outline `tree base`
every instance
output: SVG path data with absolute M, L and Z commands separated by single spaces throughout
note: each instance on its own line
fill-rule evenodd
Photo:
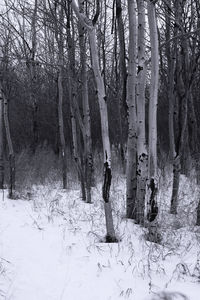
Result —
M 157 243 L 155 244 L 160 244 L 162 240 L 162 238 L 160 234 L 160 233 L 153 234 L 149 232 L 145 235 L 146 240 L 150 242 Z
M 115 237 L 108 235 L 107 234 L 105 238 L 107 244 L 108 243 L 118 243 L 118 239 Z
M 146 233 L 145 237 L 147 241 L 153 242 L 159 244 L 161 243 L 162 239 L 161 235 L 158 229 L 158 224 L 156 220 L 152 221 L 154 222 L 149 222 L 147 227 L 148 229 L 148 233 Z
M 8 199 L 15 200 L 19 200 L 20 198 L 20 193 L 16 191 L 11 191 L 13 192 L 9 192 L 8 195 Z

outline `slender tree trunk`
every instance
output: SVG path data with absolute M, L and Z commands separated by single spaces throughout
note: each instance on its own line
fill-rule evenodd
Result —
M 136 201 L 137 179 L 136 175 L 137 163 L 137 129 L 136 106 L 136 53 L 137 30 L 136 19 L 136 5 L 135 0 L 129 0 L 128 3 L 129 25 L 129 62 L 128 67 L 127 90 L 128 119 L 129 127 L 128 132 L 127 155 L 126 180 L 126 190 L 127 212 L 127 218 L 135 219 L 136 215 Z
M 117 109 L 117 116 L 119 127 L 118 125 L 119 145 L 119 153 L 121 161 L 120 160 L 123 174 L 126 174 L 126 170 L 125 145 L 125 141 L 123 133 L 123 129 L 125 124 L 123 123 L 127 123 L 127 119 L 126 122 L 125 121 L 126 116 L 128 115 L 124 113 L 124 112 L 122 100 L 122 81 L 120 72 L 118 70 L 119 66 L 118 65 L 118 54 L 117 52 L 118 46 L 117 31 L 115 27 L 114 36 L 114 48 L 112 60 L 111 75 L 112 80 L 111 80 L 110 84 L 114 87 L 116 87 L 113 96 L 115 98 Z
M 3 118 L 2 122 L 5 127 L 5 131 L 7 143 L 8 144 L 9 156 L 9 195 L 8 193 L 9 198 L 14 199 L 16 195 L 14 194 L 15 190 L 15 157 L 14 153 L 12 140 L 10 130 L 10 126 L 8 114 L 8 101 L 3 89 L 3 82 L 4 76 L 6 79 L 6 74 L 8 74 L 9 69 L 8 67 L 9 63 L 10 43 L 10 36 L 11 32 L 9 31 L 7 37 L 6 35 L 6 40 L 3 48 L 3 52 L 2 65 L 1 76 L 2 80 L 0 80 L 0 95 L 3 99 Z M 4 143 L 4 136 L 3 139 L 3 143 L 2 147 L 6 146 L 6 143 Z M 9 20 L 9 16 L 8 14 L 8 18 Z M 1 140 L 0 143 L 2 143 Z
M 66 189 L 67 187 L 67 171 L 66 150 L 66 145 L 64 133 L 63 111 L 63 74 L 62 76 L 63 68 L 63 61 L 61 60 L 59 60 L 59 64 L 58 83 L 58 118 L 59 126 L 60 144 L 61 148 L 62 166 L 62 171 L 63 185 L 63 189 Z
M 175 213 L 177 210 L 177 202 L 179 186 L 180 174 L 180 158 L 177 154 L 176 151 L 174 126 L 178 124 L 177 120 L 179 115 L 178 102 L 175 107 L 174 79 L 175 73 L 175 65 L 177 50 L 177 41 L 175 41 L 174 49 L 171 45 L 166 46 L 166 54 L 168 65 L 168 84 L 167 91 L 169 107 L 169 115 L 168 119 L 169 131 L 169 142 L 170 150 L 169 148 L 170 159 L 173 163 L 173 182 L 171 202 L 171 206 L 170 211 Z M 171 1 L 169 1 L 165 16 L 166 20 L 166 40 L 169 40 L 171 36 L 170 23 L 171 25 L 171 17 L 170 13 L 171 5 Z M 177 29 L 175 29 L 175 36 L 177 33 Z M 175 119 L 175 125 L 174 122 L 174 117 Z
M 73 58 L 72 47 L 69 47 L 69 57 L 70 65 L 68 77 L 68 84 L 69 94 L 70 104 L 71 120 L 72 134 L 73 156 L 78 175 L 79 180 L 81 185 L 82 199 L 84 201 L 86 201 L 86 191 L 85 176 L 83 167 L 79 153 L 80 143 L 80 137 L 78 140 L 78 132 L 79 128 L 77 128 L 77 115 L 78 113 L 80 118 L 80 114 L 76 111 L 78 110 L 79 112 L 79 108 L 76 102 L 77 102 L 77 97 L 75 84 L 74 82 L 75 80 L 73 72 Z M 79 134 L 80 136 L 80 131 Z
M 193 158 L 198 152 L 199 146 L 200 144 L 198 138 L 198 127 L 197 118 L 195 110 L 194 99 L 192 92 L 192 88 L 191 86 L 189 93 L 188 106 L 189 118 L 188 122 L 190 126 L 190 129 L 189 134 L 191 134 L 190 143 L 190 147 L 192 154 Z
M 69 85 L 68 83 L 69 89 L 70 108 L 71 114 L 72 135 L 73 143 L 73 153 L 74 159 L 78 174 L 81 186 L 82 196 L 83 201 L 86 201 L 86 181 L 84 169 L 85 165 L 81 159 L 82 154 L 79 156 L 79 148 L 82 153 L 83 149 L 82 148 L 79 129 L 81 129 L 80 122 L 82 125 L 82 131 L 84 142 L 86 141 L 85 135 L 85 130 L 84 125 L 81 118 L 79 108 L 77 101 L 77 90 L 75 74 L 75 54 L 74 37 L 71 36 L 70 25 L 74 25 L 70 22 L 72 21 L 71 14 L 71 8 L 69 5 L 68 12 L 68 16 L 67 39 L 68 45 L 69 51 L 68 49 L 69 65 Z M 78 122 L 80 128 L 77 128 Z
M 100 67 L 102 61 L 102 73 L 104 81 L 105 91 L 106 94 L 106 65 L 107 67 L 106 58 L 106 51 L 105 46 L 106 42 L 106 38 L 107 20 L 107 0 L 105 0 L 101 2 L 101 12 L 103 12 L 99 15 L 102 17 L 99 23 L 99 30 L 101 33 L 101 37 L 99 40 L 101 44 L 101 52 L 102 54 L 101 57 L 99 52 Z M 103 30 L 102 27 L 102 22 L 103 24 Z M 99 47 L 99 51 L 100 53 L 100 49 Z M 104 12 L 103 10 L 104 7 Z M 104 1 L 104 5 L 103 3 Z
M 158 178 L 157 177 L 157 110 L 159 75 L 159 60 L 158 39 L 157 24 L 156 19 L 155 4 L 149 1 L 148 2 L 148 18 L 150 34 L 151 52 L 151 75 L 150 90 L 149 113 L 149 155 L 148 160 L 149 176 L 149 182 L 150 198 L 148 201 L 148 211 L 147 218 L 149 222 L 149 237 L 148 237 L 151 241 L 158 242 L 159 240 L 159 235 L 157 231 L 157 223 L 156 219 L 158 212 L 157 199 L 157 194 L 158 190 L 157 183 Z
M 32 30 L 32 46 L 31 50 L 30 67 L 30 98 L 32 106 L 33 124 L 33 139 L 32 148 L 35 153 L 36 148 L 38 144 L 39 135 L 38 130 L 39 132 L 38 123 L 38 115 L 37 117 L 38 111 L 38 103 L 36 93 L 36 69 L 35 58 L 37 46 L 37 39 L 36 26 L 37 16 L 38 4 L 38 0 L 35 0 L 34 5 L 34 9 L 32 19 L 31 32 Z
M 125 56 L 126 58 L 125 44 L 124 29 L 124 25 L 122 15 L 122 9 L 121 0 L 116 0 L 116 11 L 117 29 L 119 39 L 120 55 L 120 69 L 121 73 L 122 89 L 122 104 L 123 104 L 125 109 L 127 109 L 126 98 L 126 92 L 127 76 L 126 61 Z
M 174 141 L 175 147 L 170 150 L 175 152 L 173 154 L 172 152 L 173 158 L 173 173 L 172 192 L 170 210 L 171 213 L 176 214 L 177 210 L 178 196 L 179 187 L 180 175 L 181 165 L 179 151 L 179 145 L 180 129 L 181 131 L 180 124 L 180 106 L 179 99 L 177 95 L 177 91 L 175 89 L 174 100 L 173 110 L 174 112 L 173 120 L 174 126 Z M 176 69 L 176 73 L 175 77 L 177 78 L 177 66 Z
M 67 168 L 66 149 L 66 145 L 64 131 L 63 110 L 63 68 L 64 64 L 63 51 L 63 30 L 62 26 L 63 20 L 63 8 L 61 5 L 59 8 L 59 25 L 56 24 L 56 38 L 58 45 L 58 119 L 59 125 L 60 145 L 61 148 L 62 166 L 63 190 L 67 188 Z
M 76 3 L 76 1 L 72 0 L 72 6 L 82 24 L 87 28 L 89 37 L 91 57 L 92 59 L 92 64 L 97 90 L 98 99 L 100 111 L 101 121 L 101 127 L 103 147 L 104 157 L 104 180 L 102 194 L 103 194 L 104 204 L 106 223 L 107 234 L 106 238 L 107 242 L 115 242 L 117 241 L 114 228 L 112 213 L 110 198 L 110 189 L 112 176 L 111 167 L 111 152 L 109 136 L 108 125 L 108 116 L 105 89 L 103 78 L 100 69 L 98 53 L 96 37 L 95 22 L 95 17 L 92 22 L 84 15 L 79 13 L 79 9 Z
M 185 78 L 185 74 L 189 74 L 189 62 L 188 41 L 184 36 L 181 40 L 181 54 L 178 47 L 176 47 L 176 61 L 175 84 L 175 88 L 176 92 L 177 102 L 176 108 L 180 111 L 177 113 L 178 117 L 176 121 L 176 125 L 177 129 L 176 132 L 175 155 L 173 165 L 173 182 L 171 202 L 170 213 L 173 214 L 177 214 L 179 184 L 180 180 L 181 164 L 183 160 L 183 154 L 185 150 L 187 142 L 187 127 L 188 123 L 187 119 L 188 111 L 188 98 L 190 93 L 190 89 L 189 82 L 188 78 Z M 175 14 L 178 24 L 181 24 L 181 16 L 180 14 L 183 7 L 180 1 L 177 1 L 175 8 L 176 9 Z M 182 27 L 183 26 L 179 25 L 182 33 Z
M 80 179 L 82 196 L 83 201 L 86 201 L 86 203 L 91 203 L 91 189 L 89 195 L 89 200 L 88 198 L 87 181 L 86 174 L 87 176 L 86 169 L 85 154 L 83 150 L 83 149 L 87 148 L 85 146 L 85 142 L 82 141 L 81 129 L 80 126 L 77 126 L 77 143 L 79 146 L 77 150 L 78 150 L 78 153 L 80 170 L 78 170 L 79 175 Z M 76 118 L 76 124 L 78 124 L 77 117 Z
M 168 66 L 167 71 L 168 69 L 168 81 L 167 92 L 169 107 L 169 115 L 168 119 L 169 133 L 169 153 L 170 159 L 172 162 L 175 156 L 176 156 L 175 151 L 175 144 L 174 123 L 174 106 L 175 102 L 174 89 L 174 84 L 175 64 L 175 57 L 177 45 L 177 42 L 175 42 L 175 45 L 173 50 L 173 46 L 169 45 L 166 46 L 166 54 Z M 171 0 L 169 0 L 165 10 L 166 31 L 166 41 L 170 40 L 171 36 L 171 16 L 170 12 L 171 8 Z
M 81 77 L 82 95 L 83 117 L 83 122 L 85 130 L 85 136 L 82 137 L 85 138 L 85 159 L 84 157 L 85 163 L 85 175 L 86 181 L 87 201 L 89 203 L 91 203 L 91 186 L 94 185 L 94 173 L 93 160 L 92 149 L 91 130 L 90 111 L 88 95 L 88 89 L 87 72 L 86 49 L 86 38 L 84 30 L 84 28 L 79 20 L 79 38 L 80 50 L 81 72 Z M 80 12 L 84 12 L 83 5 L 83 1 L 80 1 Z
M 8 103 L 7 98 L 6 98 L 4 93 L 3 92 L 1 84 L 0 83 L 0 87 L 3 98 L 4 106 L 4 121 L 6 134 L 7 144 L 8 142 L 9 156 L 9 166 L 10 170 L 9 189 L 9 198 L 14 198 L 15 184 L 15 157 L 12 140 L 10 131 L 10 127 L 8 115 Z
M 180 157 L 178 154 L 175 158 L 174 156 L 173 165 L 173 178 L 172 193 L 171 200 L 170 213 L 173 214 L 177 214 L 178 198 L 179 189 L 180 177 L 181 165 L 180 161 Z
M 168 122 L 169 130 L 169 134 L 170 156 L 170 160 L 174 161 L 173 160 L 175 156 L 176 158 L 175 144 L 174 125 L 174 81 L 174 67 L 175 65 L 173 60 L 172 62 L 170 57 L 168 66 L 169 70 L 168 76 L 169 76 L 168 94 L 169 112 Z
M 82 168 L 81 161 L 80 157 L 79 156 L 78 146 L 77 125 L 76 116 L 73 103 L 73 102 L 77 100 L 75 99 L 76 93 L 74 92 L 74 88 L 70 88 L 73 84 L 71 79 L 71 75 L 69 73 L 69 84 L 70 102 L 71 120 L 72 132 L 73 150 L 73 155 L 79 178 L 81 186 L 82 198 L 83 201 L 87 201 L 86 200 L 85 181 L 84 172 Z
M 145 121 L 145 96 L 146 74 L 145 47 L 145 11 L 144 0 L 138 0 L 138 59 L 137 82 L 136 94 L 137 104 L 137 152 L 138 156 L 137 167 L 137 192 L 136 196 L 137 200 L 136 219 L 136 222 L 140 224 L 144 224 L 145 197 L 146 193 L 146 188 L 148 165 L 148 158 L 146 146 Z
M 174 174 L 173 181 L 172 194 L 170 212 L 172 214 L 177 214 L 178 198 L 179 184 L 180 180 L 181 164 L 181 160 L 183 153 L 185 145 L 185 136 L 187 126 L 188 100 L 188 93 L 187 88 L 185 91 L 185 84 L 182 77 L 182 62 L 181 62 L 178 57 L 177 66 L 177 73 L 176 71 L 177 80 L 176 84 L 177 94 L 178 99 L 180 108 L 179 119 L 179 135 L 177 139 L 176 148 L 176 157 L 174 158 L 173 167 L 173 176 Z
M 103 79 L 100 70 L 98 56 L 96 40 L 95 28 L 88 31 L 92 58 L 93 69 L 97 87 L 98 98 L 100 110 L 101 120 L 102 139 L 103 143 L 104 161 L 104 173 L 103 194 L 104 204 L 106 221 L 107 235 L 107 241 L 116 241 L 116 239 L 113 222 L 111 204 L 109 197 L 110 197 L 110 189 L 112 176 L 111 167 L 111 152 L 109 136 L 108 125 L 108 117 L 106 97 L 105 93 L 105 89 Z
M 151 74 L 150 91 L 149 114 L 149 178 L 156 179 L 157 175 L 157 107 L 158 95 L 159 73 L 159 59 L 158 44 L 157 21 L 156 23 L 155 5 L 152 3 L 148 2 L 148 16 L 150 33 L 151 51 Z
M 126 170 L 125 165 L 125 153 L 123 136 L 123 132 L 122 123 L 123 125 L 122 119 L 125 119 L 127 115 L 126 91 L 127 86 L 127 75 L 126 64 L 125 55 L 126 57 L 125 48 L 124 25 L 123 22 L 121 0 L 116 0 L 116 10 L 117 30 L 119 39 L 120 55 L 120 78 L 119 82 L 120 92 L 120 98 L 118 103 L 119 107 L 119 123 L 120 129 L 119 127 L 120 133 L 120 153 L 122 165 L 124 175 Z
M 3 189 L 4 185 L 4 162 L 3 158 L 4 146 L 3 129 L 4 124 L 3 115 L 3 97 L 1 89 L 0 91 L 0 189 Z

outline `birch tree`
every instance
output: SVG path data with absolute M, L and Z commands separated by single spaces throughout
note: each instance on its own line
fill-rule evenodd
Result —
M 71 118 L 72 135 L 73 149 L 73 155 L 80 182 L 81 183 L 82 197 L 83 201 L 84 201 L 91 202 L 91 198 L 89 198 L 89 201 L 86 198 L 86 181 L 83 163 L 81 158 L 83 149 L 81 146 L 80 135 L 80 128 L 82 129 L 82 133 L 84 142 L 86 142 L 84 125 L 80 114 L 79 107 L 77 101 L 77 88 L 75 72 L 75 53 L 74 36 L 71 34 L 71 30 L 74 34 L 74 32 L 71 28 L 72 22 L 73 16 L 72 18 L 71 6 L 68 6 L 67 25 L 67 32 L 68 54 L 69 63 L 68 78 L 68 84 L 70 104 Z M 89 197 L 91 196 L 89 193 Z M 79 124 L 79 129 L 78 127 Z
M 147 68 L 146 64 L 145 51 L 145 7 L 144 0 L 137 0 L 138 10 L 138 56 L 137 79 L 136 95 L 137 105 L 137 154 L 138 158 L 137 165 L 137 192 L 136 196 L 137 200 L 136 217 L 136 222 L 142 224 L 144 223 L 145 199 L 146 191 L 147 174 L 148 166 L 148 156 L 146 146 L 145 120 L 145 96 L 146 76 Z
M 62 165 L 62 173 L 63 185 L 63 189 L 67 189 L 67 167 L 66 148 L 66 144 L 64 132 L 63 110 L 63 73 L 64 59 L 63 46 L 64 48 L 63 42 L 64 44 L 63 37 L 63 24 L 64 20 L 63 9 L 63 5 L 60 5 L 59 8 L 58 21 L 56 18 L 56 10 L 52 13 L 54 17 L 55 21 L 55 33 L 56 39 L 58 46 L 58 99 L 58 121 L 59 127 L 60 145 L 61 149 Z
M 127 78 L 127 72 L 125 56 L 126 57 L 125 41 L 124 28 L 124 24 L 122 16 L 122 7 L 121 0 L 116 0 L 116 12 L 117 30 L 119 41 L 119 46 L 120 50 L 119 57 L 120 61 L 119 65 L 120 69 L 119 83 L 120 93 L 118 105 L 119 105 L 119 121 L 120 141 L 120 152 L 122 164 L 123 171 L 125 174 L 125 152 L 123 140 L 123 131 L 122 124 L 123 119 L 127 113 L 126 108 L 127 104 L 126 103 L 126 98 Z
M 108 117 L 106 97 L 105 90 L 104 81 L 100 69 L 98 53 L 96 38 L 96 34 L 95 25 L 98 18 L 98 12 L 91 21 L 85 14 L 80 13 L 79 8 L 76 1 L 72 0 L 72 6 L 77 16 L 82 23 L 82 24 L 87 30 L 89 38 L 90 45 L 90 49 L 92 61 L 92 66 L 96 83 L 97 93 L 100 111 L 101 121 L 102 140 L 103 144 L 104 164 L 104 181 L 102 191 L 102 197 L 103 195 L 105 213 L 107 234 L 106 239 L 109 242 L 113 242 L 117 241 L 114 228 L 112 213 L 110 198 L 110 189 L 112 176 L 111 165 L 111 150 L 109 137 L 108 126 Z
M 127 218 L 132 218 L 132 219 L 136 217 L 136 201 L 137 179 L 136 175 L 137 163 L 137 127 L 136 104 L 136 48 L 137 34 L 136 11 L 136 4 L 135 0 L 128 0 L 128 5 L 129 27 L 129 61 L 128 66 L 127 89 L 127 94 L 128 116 L 128 121 L 129 125 L 128 130 L 127 155 L 126 180 L 126 190 L 127 212 Z
M 157 199 L 157 183 L 158 179 L 157 154 L 157 105 L 158 99 L 159 77 L 159 61 L 158 38 L 157 25 L 156 16 L 155 5 L 153 1 L 148 1 L 147 7 L 148 11 L 148 19 L 150 36 L 151 52 L 151 75 L 150 88 L 149 111 L 149 148 L 148 167 L 148 171 L 150 196 L 148 202 L 148 211 L 147 218 L 149 222 L 149 239 L 152 241 L 158 241 L 159 237 L 157 232 L 157 228 L 156 219 L 158 212 Z
M 91 203 L 91 188 L 94 175 L 93 164 L 92 146 L 91 133 L 91 128 L 90 111 L 88 93 L 88 89 L 87 68 L 86 45 L 86 36 L 84 27 L 82 25 L 81 21 L 79 20 L 78 28 L 79 32 L 80 59 L 81 67 L 81 91 L 82 95 L 83 117 L 83 122 L 85 130 L 85 135 L 82 137 L 86 139 L 84 143 L 85 147 L 84 155 L 85 163 L 85 174 L 86 182 L 87 198 L 87 202 Z M 80 0 L 79 3 L 79 8 L 81 13 L 84 13 L 84 1 Z

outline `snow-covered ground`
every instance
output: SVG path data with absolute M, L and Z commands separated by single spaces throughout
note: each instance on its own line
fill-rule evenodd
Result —
M 124 218 L 125 210 L 125 204 L 124 181 L 119 178 L 113 182 L 111 193 L 113 204 L 113 212 L 116 230 L 120 242 L 113 244 L 102 243 L 105 235 L 105 224 L 100 185 L 93 190 L 93 204 L 83 203 L 80 198 L 80 193 L 78 189 L 64 191 L 59 188 L 43 187 L 34 187 L 30 200 L 8 200 L 5 192 L 0 194 L 0 299 L 21 300 L 106 300 L 129 299 L 139 300 L 156 299 L 156 293 L 164 290 L 184 293 L 190 300 L 200 300 L 200 230 L 194 226 L 195 216 L 191 209 L 196 201 L 194 197 L 197 193 L 195 186 L 191 186 L 186 180 L 182 182 L 182 190 L 195 189 L 188 199 L 184 194 L 178 217 L 174 219 L 167 213 L 169 203 L 165 200 L 169 198 L 168 187 L 165 187 L 159 197 L 162 207 L 159 219 L 160 228 L 163 238 L 162 245 L 147 242 L 144 237 L 145 229 Z M 189 206 L 189 202 L 194 204 Z

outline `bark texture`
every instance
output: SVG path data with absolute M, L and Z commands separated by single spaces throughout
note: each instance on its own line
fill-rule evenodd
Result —
M 120 61 L 119 65 L 120 69 L 120 74 L 118 82 L 118 85 L 120 92 L 118 104 L 119 108 L 118 107 L 119 115 L 119 125 L 120 147 L 120 154 L 122 166 L 123 173 L 125 174 L 126 169 L 125 164 L 125 153 L 123 137 L 123 133 L 122 120 L 125 121 L 127 114 L 126 92 L 127 84 L 127 76 L 126 59 L 125 61 L 126 54 L 125 43 L 124 28 L 124 24 L 122 16 L 122 7 L 121 0 L 116 0 L 116 12 L 117 30 L 119 42 L 120 56 Z
M 158 38 L 157 25 L 155 7 L 155 3 L 148 1 L 148 18 L 150 34 L 151 52 L 151 76 L 150 89 L 149 112 L 149 159 L 148 163 L 149 173 L 149 188 L 150 198 L 148 201 L 148 211 L 147 218 L 149 222 L 149 238 L 151 241 L 158 242 L 159 240 L 159 234 L 157 231 L 157 222 L 156 218 L 158 213 L 157 198 L 157 189 L 158 191 L 157 182 L 158 178 L 157 177 L 157 108 L 159 81 L 159 61 Z
M 92 149 L 91 130 L 90 109 L 89 105 L 88 92 L 87 67 L 86 50 L 86 38 L 85 29 L 82 25 L 80 21 L 79 22 L 79 27 L 78 25 L 79 33 L 80 56 L 81 68 L 81 88 L 82 96 L 83 118 L 83 124 L 85 129 L 85 133 L 83 137 L 85 139 L 84 144 L 85 145 L 84 154 L 85 178 L 86 182 L 87 202 L 91 204 L 91 186 L 93 185 L 94 179 L 94 173 L 93 160 Z M 80 13 L 84 12 L 84 10 L 83 1 L 79 1 L 80 5 Z
M 136 13 L 136 4 L 134 0 L 129 0 L 128 3 L 129 27 L 129 62 L 128 67 L 127 90 L 128 119 L 129 126 L 128 129 L 127 156 L 126 179 L 126 189 L 127 213 L 127 218 L 135 219 L 136 215 L 136 199 L 137 179 L 136 175 L 137 163 L 136 154 L 137 156 L 137 127 L 136 104 L 136 46 L 137 36 Z
M 137 111 L 137 154 L 138 158 L 137 163 L 137 192 L 136 196 L 137 200 L 136 218 L 136 222 L 140 224 L 144 224 L 145 199 L 146 191 L 147 174 L 148 166 L 148 156 L 146 146 L 145 121 L 145 97 L 146 75 L 146 71 L 145 48 L 145 11 L 144 0 L 137 0 L 138 6 L 138 56 L 137 79 L 136 95 Z

